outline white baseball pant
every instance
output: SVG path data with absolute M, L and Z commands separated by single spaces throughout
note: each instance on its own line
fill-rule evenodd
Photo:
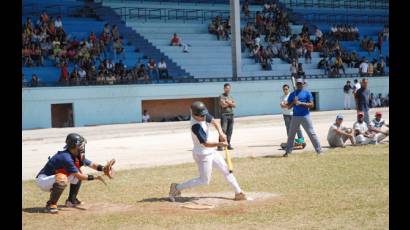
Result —
M 376 133 L 373 138 L 373 142 L 374 140 L 376 144 L 380 143 L 381 141 L 387 137 L 388 136 L 382 133 Z
M 350 100 L 351 94 L 349 93 L 344 93 L 344 106 L 345 110 L 346 108 L 350 109 Z
M 211 154 L 207 155 L 197 154 L 193 153 L 193 157 L 198 167 L 199 173 L 199 177 L 192 179 L 180 184 L 178 184 L 176 188 L 179 190 L 182 190 L 195 187 L 210 184 L 213 166 L 217 168 L 224 176 L 226 180 L 229 184 L 235 191 L 235 193 L 240 193 L 241 190 L 237 181 L 233 174 L 229 172 L 228 167 L 224 159 L 220 154 L 220 153 L 215 151 Z
M 55 177 L 55 175 L 52 175 L 48 176 L 44 174 L 40 174 L 36 179 L 37 184 L 40 189 L 46 192 L 50 192 L 51 189 L 56 180 Z M 75 176 L 71 175 L 67 177 L 70 184 L 77 184 L 77 183 L 79 180 Z

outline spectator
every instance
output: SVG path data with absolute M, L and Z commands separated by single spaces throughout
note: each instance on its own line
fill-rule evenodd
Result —
M 388 128 L 389 126 L 382 117 L 382 113 L 380 112 L 376 112 L 375 117 L 370 123 L 368 127 L 370 131 L 374 136 L 373 141 L 374 139 L 375 144 L 377 144 L 379 143 L 389 135 L 389 130 L 385 131 L 382 130 L 383 126 L 385 126 Z
M 348 80 L 344 86 L 343 88 L 344 96 L 344 110 L 350 110 L 350 104 L 351 92 L 353 88 L 351 85 L 351 82 Z
M 385 37 L 386 41 L 389 41 L 389 26 L 387 25 L 385 25 L 383 31 L 383 36 Z
M 375 62 L 368 64 L 368 70 L 367 75 L 370 77 L 372 77 L 374 73 L 374 66 Z
M 61 16 L 58 16 L 54 23 L 54 27 L 57 29 L 62 29 L 63 26 Z
M 69 75 L 67 67 L 67 64 L 65 63 L 64 62 L 61 66 L 60 80 L 59 81 L 63 83 L 68 83 Z
M 167 66 L 163 58 L 161 58 L 160 62 L 158 64 L 158 68 L 159 78 L 163 78 L 167 79 L 169 78 L 168 69 L 167 71 Z
M 288 98 L 290 93 L 289 92 L 289 85 L 285 84 L 282 88 L 284 95 L 281 96 L 280 101 L 281 99 L 280 107 L 281 107 L 284 120 L 286 128 L 287 135 L 287 137 L 289 133 L 289 129 L 293 113 L 294 112 L 290 109 L 288 109 Z M 304 138 L 301 130 L 300 127 L 298 127 L 297 132 L 298 139 L 303 141 L 304 143 Z
M 296 61 L 297 60 L 293 60 L 293 61 L 290 67 L 291 77 L 294 77 L 295 79 L 299 78 L 298 73 L 298 65 Z
M 305 61 L 308 64 L 310 64 L 312 60 L 312 56 L 311 55 L 313 51 L 313 44 L 309 41 L 306 45 Z
M 298 63 L 297 72 L 297 74 L 298 78 L 302 78 L 305 79 L 305 73 L 303 69 L 302 63 Z
M 369 55 L 373 53 L 374 49 L 374 42 L 372 38 L 370 38 L 370 40 L 368 42 L 367 46 L 367 50 L 369 54 Z
M 376 99 L 377 108 L 378 107 L 382 107 L 383 103 L 382 104 L 383 100 L 382 95 L 383 94 L 379 93 Z
M 248 0 L 245 0 L 242 5 L 242 11 L 245 17 L 245 18 L 249 18 L 250 14 L 249 5 Z
M 378 48 L 379 55 L 383 54 L 382 53 L 382 47 L 383 41 L 383 37 L 381 32 L 378 32 L 378 41 L 376 45 L 377 50 Z
M 339 114 L 339 115 L 336 116 L 336 120 L 334 124 L 331 125 L 328 132 L 327 139 L 328 142 L 330 147 L 345 147 L 345 142 L 349 139 L 352 145 L 356 145 L 355 139 L 353 135 L 352 131 L 353 130 L 341 125 L 343 121 L 343 116 Z
M 181 42 L 179 37 L 178 37 L 176 33 L 175 32 L 171 40 L 171 46 L 181 46 Z
M 111 30 L 111 34 L 114 41 L 120 39 L 120 34 L 117 26 L 115 25 L 113 25 Z
M 32 74 L 31 85 L 31 87 L 37 87 L 38 86 L 38 82 L 39 82 L 38 78 L 36 74 Z
M 159 80 L 157 66 L 154 60 L 152 59 L 150 59 L 147 65 L 148 70 L 148 74 L 149 78 L 154 80 L 158 82 L 159 82 Z
M 336 74 L 338 75 L 340 74 L 339 70 L 340 71 L 341 68 L 343 72 L 344 75 L 345 73 L 345 69 L 343 65 L 343 62 L 341 56 L 337 56 L 334 64 L 334 69 L 336 70 Z
M 357 90 L 361 88 L 361 84 L 359 83 L 357 79 L 354 80 L 353 92 L 354 96 L 356 94 Z
M 79 68 L 78 72 L 79 80 L 79 81 L 84 82 L 86 81 L 86 77 L 87 73 L 86 72 L 83 68 Z
M 364 122 L 364 114 L 363 112 L 359 112 L 357 116 L 357 120 L 354 124 L 353 127 L 354 131 L 355 141 L 357 144 L 365 145 L 371 143 L 374 137 L 374 134 L 371 134 L 368 128 L 368 126 L 366 122 Z
M 148 73 L 146 69 L 145 68 L 144 64 L 141 64 L 138 69 L 137 72 L 137 78 L 138 76 L 137 80 L 142 80 L 147 81 L 148 79 Z
M 323 34 L 321 30 L 317 27 L 315 32 L 316 40 L 317 41 L 321 39 L 322 39 Z
M 368 60 L 367 58 L 360 64 L 359 69 L 359 73 L 361 77 L 365 77 L 368 75 L 368 71 L 369 63 L 368 65 Z
M 125 60 L 125 54 L 122 42 L 120 38 L 116 39 L 113 45 L 114 53 L 114 60 L 117 60 L 118 57 L 121 56 L 120 59 L 121 60 Z
M 367 87 L 368 85 L 368 80 L 366 79 L 362 79 L 361 84 L 361 88 L 357 90 L 355 97 L 356 102 L 357 106 L 357 111 L 358 113 L 361 112 L 364 114 L 364 119 L 366 123 L 369 123 L 369 114 L 368 116 L 369 107 L 368 105 L 370 92 L 369 91 Z
M 22 49 L 23 62 L 23 66 L 32 66 L 33 64 L 33 62 L 31 58 L 31 49 L 27 46 Z
M 142 119 L 142 123 L 152 122 L 151 121 L 150 116 L 147 112 L 147 110 L 144 110 L 143 112 Z

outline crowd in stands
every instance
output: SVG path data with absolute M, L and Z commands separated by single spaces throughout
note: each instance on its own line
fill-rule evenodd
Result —
M 209 33 L 214 34 L 216 35 L 218 40 L 219 40 L 222 38 L 225 40 L 229 40 L 230 36 L 230 29 L 231 27 L 230 20 L 229 16 L 226 20 L 222 20 L 220 16 L 216 16 L 210 23 L 208 27 L 208 29 Z
M 359 38 L 359 31 L 358 26 L 345 24 L 346 25 L 333 25 L 330 30 L 330 35 L 334 37 L 336 40 L 343 41 L 351 41 L 358 40 Z
M 160 77 L 169 78 L 166 65 L 163 59 L 157 65 L 152 58 L 146 66 L 140 63 L 141 60 L 137 60 L 136 66 L 132 68 L 128 68 L 122 63 L 125 58 L 125 52 L 123 43 L 123 39 L 116 25 L 105 24 L 99 36 L 90 31 L 88 37 L 81 40 L 71 36 L 64 31 L 62 18 L 59 16 L 54 20 L 52 16 L 49 17 L 46 12 L 43 12 L 34 24 L 29 16 L 23 26 L 22 38 L 23 42 L 22 50 L 23 66 L 27 67 L 40 66 L 44 66 L 44 60 L 50 60 L 53 66 L 60 68 L 60 82 L 67 84 L 76 84 L 81 82 L 94 81 L 102 84 L 107 83 L 112 84 L 118 80 L 143 80 L 154 79 L 158 80 Z M 68 70 L 70 65 L 75 67 L 70 73 Z M 38 78 L 36 75 L 37 81 L 32 86 L 38 85 Z

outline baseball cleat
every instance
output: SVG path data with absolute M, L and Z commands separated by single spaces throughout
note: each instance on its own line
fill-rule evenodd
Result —
M 175 202 L 175 197 L 177 197 L 181 195 L 181 191 L 177 190 L 176 185 L 177 187 L 177 183 L 172 183 L 170 187 L 169 198 L 171 202 Z
M 235 194 L 235 196 L 234 200 L 236 201 L 247 200 L 247 196 L 242 192 Z
M 58 212 L 58 210 L 57 205 L 56 205 L 50 204 L 52 205 L 47 205 L 46 207 L 46 211 L 53 214 L 57 214 Z
M 77 199 L 73 200 L 75 201 L 66 200 L 65 204 L 67 208 L 68 207 L 74 207 L 79 206 L 84 204 L 85 203 Z

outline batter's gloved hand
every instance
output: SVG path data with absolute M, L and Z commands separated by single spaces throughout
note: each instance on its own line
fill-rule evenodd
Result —
M 103 169 L 104 169 L 103 172 L 104 170 L 104 175 L 106 175 L 109 179 L 113 179 L 114 177 L 115 171 L 114 173 L 113 166 L 116 161 L 114 160 L 116 159 L 111 159 L 113 160 L 108 161 L 106 165 L 105 165 Z

